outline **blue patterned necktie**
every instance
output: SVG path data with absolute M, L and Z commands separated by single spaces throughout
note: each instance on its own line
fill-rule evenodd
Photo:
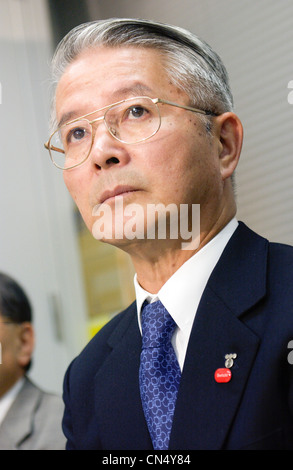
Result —
M 178 362 L 172 345 L 171 340 L 176 324 L 168 312 L 160 301 L 157 301 L 143 306 L 141 322 L 142 326 L 142 347 L 140 369 L 139 373 L 140 389 L 143 408 L 149 430 L 155 450 L 167 450 L 168 446 L 177 395 L 181 374 Z

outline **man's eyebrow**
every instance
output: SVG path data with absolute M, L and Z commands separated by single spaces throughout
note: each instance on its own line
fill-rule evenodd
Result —
M 76 111 L 71 111 L 66 113 L 65 113 L 60 120 L 57 125 L 58 128 L 67 122 L 71 121 L 72 120 L 76 117 L 78 117 L 78 113 L 74 112 Z
M 116 90 L 111 94 L 112 98 L 112 101 L 109 106 L 117 101 L 119 101 L 128 98 L 126 97 L 145 96 L 154 93 L 148 86 L 139 82 L 134 84 L 120 88 Z M 65 113 L 61 118 L 57 125 L 58 128 L 67 122 L 79 117 L 84 116 L 96 111 L 94 110 L 87 113 L 80 114 L 76 111 L 70 111 Z M 97 109 L 102 109 L 102 107 Z

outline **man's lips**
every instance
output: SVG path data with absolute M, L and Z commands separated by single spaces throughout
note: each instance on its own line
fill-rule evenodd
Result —
M 139 190 L 130 186 L 118 186 L 111 190 L 107 190 L 103 192 L 100 198 L 99 203 L 100 204 L 102 204 L 108 201 L 108 200 L 117 196 L 124 195 L 124 194 L 138 191 Z

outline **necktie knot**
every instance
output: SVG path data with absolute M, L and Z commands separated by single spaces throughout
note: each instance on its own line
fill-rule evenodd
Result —
M 142 310 L 142 315 L 141 319 L 143 348 L 154 348 L 159 347 L 165 344 L 170 341 L 176 326 L 175 322 L 161 302 L 158 299 L 158 301 L 145 305 Z

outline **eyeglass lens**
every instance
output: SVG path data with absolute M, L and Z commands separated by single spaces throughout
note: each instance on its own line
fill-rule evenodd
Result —
M 140 142 L 149 138 L 157 132 L 160 126 L 160 115 L 157 105 L 149 98 L 145 97 L 129 99 L 122 103 L 109 107 L 104 116 L 104 122 L 110 134 L 116 139 L 124 143 L 131 144 Z M 84 119 L 77 120 L 64 125 L 55 132 L 51 138 L 50 145 L 50 152 L 53 162 L 60 168 L 66 169 L 77 165 L 83 162 L 88 156 L 91 150 L 95 132 L 97 127 L 100 124 L 101 116 L 91 121 Z

